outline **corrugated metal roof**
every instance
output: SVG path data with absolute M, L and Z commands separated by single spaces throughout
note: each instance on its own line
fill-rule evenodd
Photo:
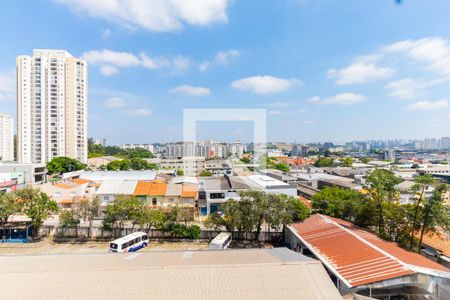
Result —
M 137 182 L 136 180 L 125 181 L 119 180 L 108 180 L 102 182 L 96 193 L 100 195 L 103 194 L 109 195 L 111 194 L 132 195 L 134 192 Z
M 58 298 L 71 299 L 224 299 L 283 299 L 326 300 L 342 299 L 320 262 L 308 258 L 284 248 L 284 249 L 264 249 L 209 251 L 177 251 L 113 254 L 82 254 L 60 255 L 16 256 L 0 260 L 0 282 L 2 283 L 1 296 L 7 299 L 54 299 Z
M 357 286 L 420 272 L 430 272 L 450 278 L 450 274 L 448 269 L 418 254 L 404 250 L 395 243 L 388 242 L 379 238 L 374 234 L 355 226 L 351 223 L 339 219 L 317 214 L 307 219 L 303 222 L 294 224 L 292 226 L 304 243 L 319 258 L 345 283 L 350 287 Z
M 174 184 L 170 183 L 167 185 L 166 194 L 164 195 L 169 196 L 180 196 L 182 191 L 182 185 L 180 184 Z

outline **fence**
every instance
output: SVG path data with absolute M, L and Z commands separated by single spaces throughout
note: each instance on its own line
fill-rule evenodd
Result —
M 108 239 L 110 240 L 115 238 L 112 232 L 103 230 L 101 227 L 92 227 L 90 231 L 88 227 L 79 227 L 73 228 L 53 226 L 43 226 L 40 233 L 44 236 L 52 236 L 58 239 L 84 239 L 88 238 L 95 239 Z M 267 230 L 259 233 L 258 241 L 265 242 L 279 242 L 282 238 L 282 232 L 276 231 L 267 232 Z M 151 229 L 147 232 L 150 238 L 159 239 L 177 239 L 180 237 L 174 236 L 171 232 L 154 229 Z M 219 232 L 201 229 L 200 239 L 209 240 L 213 239 Z M 239 239 L 246 240 L 254 240 L 255 238 L 256 232 L 241 232 L 239 235 Z M 124 228 L 115 236 L 123 236 L 138 231 L 142 230 L 138 228 Z M 238 232 L 233 232 L 233 236 L 236 240 L 238 236 Z

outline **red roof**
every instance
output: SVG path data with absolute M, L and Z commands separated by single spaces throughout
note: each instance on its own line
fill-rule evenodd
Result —
M 317 214 L 300 223 L 291 225 L 305 244 L 331 271 L 350 287 L 362 285 L 416 273 L 429 273 L 438 274 L 450 278 L 449 269 L 416 253 L 407 251 L 395 243 L 382 240 L 372 233 L 343 220 L 323 215 Z

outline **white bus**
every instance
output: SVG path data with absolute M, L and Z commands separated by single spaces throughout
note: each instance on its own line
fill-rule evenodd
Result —
M 110 246 L 109 251 L 112 252 L 133 252 L 138 250 L 148 245 L 149 243 L 149 239 L 147 234 L 143 232 L 135 232 L 110 242 Z
M 219 233 L 209 244 L 208 249 L 215 250 L 220 250 L 227 249 L 232 239 L 231 233 L 225 232 L 221 232 L 223 233 Z

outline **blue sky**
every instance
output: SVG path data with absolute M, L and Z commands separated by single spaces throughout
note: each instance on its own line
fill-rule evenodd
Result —
M 0 112 L 15 114 L 15 56 L 22 54 L 31 54 L 33 48 L 65 49 L 75 56 L 86 58 L 89 64 L 89 136 L 107 139 L 109 144 L 180 141 L 181 137 L 183 108 L 268 108 L 268 139 L 272 141 L 334 141 L 362 139 L 442 137 L 450 133 L 450 0 L 404 0 L 400 6 L 392 0 L 200 0 L 193 1 L 173 0 L 107 0 L 101 1 L 75 0 L 37 1 L 11 0 L 0 3 Z M 209 122 L 198 124 L 198 137 L 229 141 L 251 139 L 252 126 L 244 122 L 231 123 Z

